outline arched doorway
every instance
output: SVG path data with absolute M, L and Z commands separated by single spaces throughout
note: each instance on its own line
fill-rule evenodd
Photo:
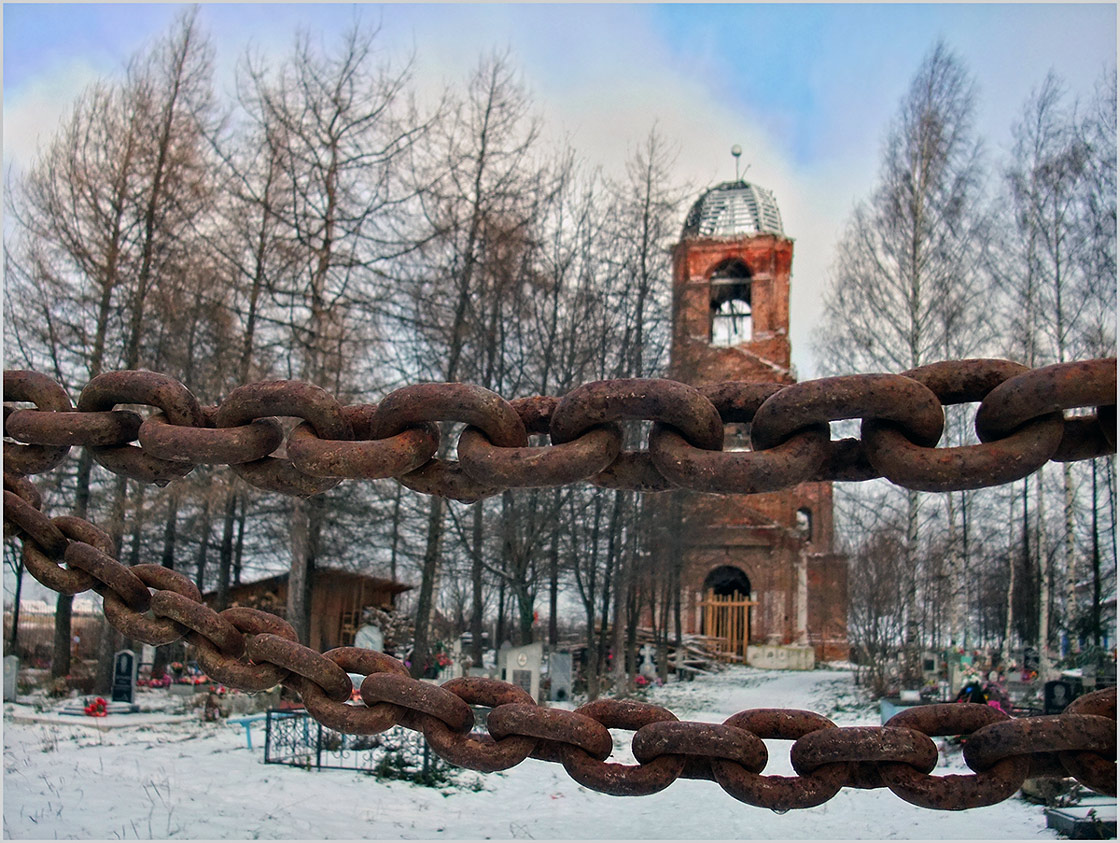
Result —
M 733 566 L 724 565 L 713 569 L 705 578 L 703 590 L 704 598 L 701 604 L 701 634 L 709 637 L 709 643 L 719 655 L 729 661 L 745 661 L 750 634 L 750 609 L 757 602 L 750 599 L 751 588 L 749 579 L 743 571 Z

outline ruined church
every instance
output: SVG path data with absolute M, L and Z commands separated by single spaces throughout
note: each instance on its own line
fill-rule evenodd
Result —
M 717 495 L 680 492 L 676 506 L 680 527 L 682 631 L 719 637 L 725 650 L 754 664 L 790 657 L 790 666 L 804 666 L 810 649 L 815 660 L 847 659 L 847 559 L 833 552 L 833 500 L 830 482 L 808 482 L 782 492 L 748 495 Z M 692 206 L 673 254 L 673 315 L 670 378 L 697 386 L 729 380 L 794 384 L 790 355 L 790 294 L 793 242 L 784 232 L 779 209 L 772 192 L 738 179 L 706 190 Z M 726 425 L 725 449 L 749 448 L 749 433 L 746 425 Z

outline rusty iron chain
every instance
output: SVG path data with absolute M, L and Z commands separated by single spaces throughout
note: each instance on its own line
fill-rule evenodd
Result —
M 472 503 L 511 488 L 546 487 L 587 481 L 607 488 L 749 494 L 776 491 L 807 481 L 853 481 L 884 477 L 897 485 L 923 491 L 950 491 L 1005 484 L 1027 476 L 1047 462 L 1079 460 L 1115 453 L 1116 361 L 1115 357 L 1030 369 L 1006 360 L 945 361 L 902 373 L 853 375 L 786 384 L 729 382 L 697 388 L 672 380 L 618 379 L 586 384 L 561 397 L 539 396 L 508 401 L 490 390 L 467 384 L 416 384 L 391 392 L 378 404 L 342 405 L 323 388 L 297 381 L 258 382 L 236 388 L 217 406 L 204 406 L 183 384 L 165 375 L 143 370 L 97 375 L 80 393 L 75 410 L 63 388 L 45 375 L 19 370 L 5 371 L 4 401 L 34 403 L 35 409 L 5 403 L 6 470 L 18 476 L 48 472 L 65 458 L 70 446 L 84 445 L 107 470 L 141 481 L 165 484 L 203 464 L 224 464 L 257 488 L 303 497 L 321 494 L 347 478 L 394 478 L 415 491 Z M 939 448 L 946 405 L 978 401 L 975 425 L 980 444 Z M 646 450 L 621 451 L 621 422 L 653 421 Z M 440 423 L 466 423 L 457 443 L 457 461 L 436 458 Z M 750 424 L 751 451 L 723 451 L 723 428 L 726 423 Z M 861 438 L 830 441 L 828 422 L 845 419 L 861 420 Z M 303 419 L 284 440 L 278 417 Z M 155 407 L 146 420 L 122 405 Z M 1064 417 L 1063 410 L 1091 408 L 1092 414 Z M 548 436 L 548 445 L 529 445 L 529 435 Z
M 97 553 L 98 564 L 79 570 L 105 596 L 106 618 L 126 635 L 149 644 L 165 644 L 184 636 L 197 647 L 200 663 L 214 680 L 250 692 L 281 684 L 298 693 L 309 713 L 324 726 L 343 732 L 369 736 L 399 725 L 422 733 L 435 753 L 453 765 L 483 772 L 506 770 L 529 758 L 560 763 L 574 780 L 595 791 L 622 796 L 657 793 L 681 777 L 713 781 L 741 802 L 778 811 L 822 805 L 844 787 L 887 788 L 906 801 L 926 808 L 958 810 L 994 804 L 1011 797 L 1029 776 L 1069 776 L 1097 792 L 1116 794 L 1116 687 L 1079 697 L 1060 715 L 1015 719 L 990 707 L 965 703 L 929 705 L 899 713 L 882 727 L 838 726 L 819 714 L 799 710 L 757 709 L 738 712 L 720 724 L 681 720 L 664 708 L 633 700 L 602 698 L 571 711 L 540 706 L 519 686 L 483 677 L 458 678 L 440 685 L 411 678 L 404 664 L 385 653 L 345 646 L 321 654 L 298 643 L 290 625 L 274 614 L 240 606 L 217 612 L 203 604 L 195 586 L 180 573 L 149 564 L 126 567 L 111 556 L 104 533 L 81 519 L 62 517 L 49 520 L 64 539 L 41 547 L 30 531 L 23 536 L 25 560 L 37 554 L 41 565 L 65 572 L 58 564 Z M 965 736 L 964 759 L 972 774 L 933 776 L 939 752 L 932 736 Z M 762 775 L 769 756 L 764 739 L 788 740 L 795 776 Z M 615 743 L 609 729 L 632 730 L 631 748 L 637 764 L 610 763 Z M 483 732 L 476 730 L 473 706 L 488 709 Z M 11 513 L 20 525 L 34 523 L 18 505 Z M 359 701 L 353 699 L 350 673 L 360 675 Z
M 1007 361 L 972 360 L 942 363 L 898 375 L 859 375 L 786 385 L 725 383 L 697 389 L 676 382 L 637 379 L 588 384 L 559 399 L 544 396 L 508 401 L 478 386 L 427 383 L 393 392 L 378 405 L 341 406 L 327 392 L 306 383 L 272 382 L 241 386 L 216 407 L 204 407 L 180 382 L 152 372 L 116 372 L 91 380 L 74 408 L 62 387 L 37 372 L 5 371 L 5 400 L 35 404 L 34 411 L 5 404 L 3 433 L 21 443 L 5 446 L 4 532 L 22 539 L 24 564 L 36 579 L 60 593 L 99 592 L 109 622 L 128 637 L 158 646 L 187 638 L 210 677 L 251 692 L 282 684 L 298 693 L 310 714 L 330 729 L 372 735 L 397 725 L 422 732 L 436 754 L 455 765 L 486 772 L 508 769 L 529 757 L 561 764 L 573 779 L 600 792 L 625 796 L 658 792 L 680 777 L 714 781 L 739 801 L 780 811 L 820 805 L 845 787 L 886 788 L 917 806 L 954 810 L 993 804 L 1013 795 L 1029 775 L 1073 777 L 1090 789 L 1116 795 L 1116 688 L 1079 697 L 1062 715 L 1015 719 L 984 705 L 931 705 L 901 713 L 882 727 L 841 727 L 813 712 L 762 709 L 739 712 L 720 724 L 680 721 L 666 709 L 630 700 L 598 700 L 572 711 L 542 707 L 514 684 L 472 676 L 437 685 L 412 679 L 402 663 L 383 653 L 348 646 L 320 654 L 298 643 L 290 625 L 275 615 L 239 606 L 216 613 L 185 576 L 156 565 L 123 566 L 105 532 L 83 519 L 41 513 L 41 496 L 26 476 L 52 470 L 80 443 L 109 471 L 163 484 L 203 463 L 225 464 L 259 487 L 301 496 L 322 493 L 346 477 L 395 477 L 412 489 L 474 501 L 510 487 L 562 485 L 587 479 L 607 487 L 747 493 L 778 490 L 808 480 L 860 480 L 883 475 L 899 485 L 932 491 L 1009 483 L 1047 462 L 1115 453 L 1115 358 L 1028 370 Z M 979 401 L 977 446 L 937 449 L 946 404 Z M 969 775 L 932 776 L 938 753 L 931 737 L 964 735 Z M 441 421 L 465 422 L 458 462 L 434 459 Z M 788 740 L 795 776 L 762 775 L 768 756 L 764 740 Z M 620 421 L 653 420 L 648 451 L 622 452 Z M 754 451 L 722 453 L 723 424 L 750 423 Z M 631 730 L 635 766 L 608 762 L 615 745 L 609 729 Z M 862 419 L 861 440 L 829 441 L 827 422 L 839 419 Z M 270 456 L 283 440 L 276 416 L 303 418 L 287 439 L 285 460 Z M 145 420 L 118 404 L 151 405 L 158 411 Z M 476 731 L 472 706 L 488 708 L 485 731 Z M 1092 406 L 1096 414 L 1063 420 L 1062 410 Z M 356 702 L 348 673 L 364 676 Z M 545 434 L 553 445 L 531 446 L 528 436 Z

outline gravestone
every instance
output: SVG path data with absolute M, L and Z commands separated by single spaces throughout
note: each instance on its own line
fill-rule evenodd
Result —
M 1048 715 L 1061 713 L 1074 698 L 1074 689 L 1071 683 L 1061 680 L 1054 680 L 1044 683 L 1044 714 Z
M 655 680 L 657 676 L 657 672 L 654 657 L 656 654 L 656 649 L 646 643 L 639 651 L 639 655 L 642 660 L 639 669 L 639 674 L 651 682 Z
M 813 647 L 803 647 L 792 645 L 768 645 L 763 646 L 759 645 L 747 645 L 747 664 L 753 667 L 768 669 L 811 670 L 816 666 Z
M 524 689 L 535 701 L 539 700 L 540 671 L 543 654 L 543 645 L 540 641 L 521 647 L 511 647 L 500 652 L 499 657 L 501 661 L 502 679 Z
M 1022 661 L 1024 670 L 1029 672 L 1038 670 L 1040 663 L 1039 651 L 1034 648 L 1028 647 L 1024 649 Z
M 954 698 L 959 692 L 963 686 L 965 674 L 961 664 L 961 655 L 954 650 L 948 653 L 947 658 L 947 664 L 949 687 L 949 695 Z
M 142 646 L 139 659 L 138 672 L 138 678 L 146 681 L 151 679 L 152 670 L 154 665 L 155 653 L 155 646 L 144 643 Z
M 452 644 L 449 655 L 452 662 L 441 672 L 441 679 L 446 680 L 463 677 L 464 673 L 464 669 L 461 639 L 456 639 Z
M 554 652 L 549 655 L 550 690 L 550 699 L 554 701 L 565 701 L 570 700 L 572 693 L 572 657 L 570 653 Z
M 3 694 L 3 699 L 15 701 L 17 693 L 17 680 L 19 668 L 19 660 L 18 656 L 12 655 L 4 657 Z
M 366 624 L 359 628 L 355 636 L 354 646 L 359 648 L 372 650 L 383 653 L 384 645 L 383 633 L 378 626 L 371 624 Z
M 504 679 L 506 672 L 506 666 L 507 654 L 512 648 L 512 643 L 505 639 L 498 649 L 495 657 L 497 672 L 496 676 L 500 679 Z
M 114 654 L 114 668 L 111 698 L 113 702 L 120 702 L 133 703 L 134 699 L 138 665 L 135 652 L 129 650 L 122 650 Z

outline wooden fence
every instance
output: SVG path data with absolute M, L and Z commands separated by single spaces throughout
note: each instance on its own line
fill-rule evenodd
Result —
M 703 634 L 708 637 L 720 660 L 745 662 L 750 635 L 750 608 L 758 603 L 738 593 L 727 595 L 718 595 L 709 590 L 700 605 L 702 610 L 703 626 Z

